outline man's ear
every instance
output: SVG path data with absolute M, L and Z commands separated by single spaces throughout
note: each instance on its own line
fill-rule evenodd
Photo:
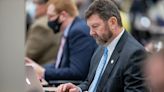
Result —
M 68 15 L 65 11 L 62 11 L 60 14 L 59 18 L 60 22 L 61 22 L 65 21 Z
M 115 30 L 115 29 L 117 25 L 117 21 L 116 17 L 110 17 L 108 20 L 108 25 L 110 26 L 111 30 Z

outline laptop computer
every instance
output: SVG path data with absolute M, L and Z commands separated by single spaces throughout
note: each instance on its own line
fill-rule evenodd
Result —
M 26 92 L 44 92 L 42 86 L 40 82 L 37 78 L 36 74 L 32 66 L 26 65 L 25 68 L 25 74 L 26 80 L 25 78 L 26 82 Z
M 26 92 L 55 92 L 56 91 L 56 87 L 47 87 L 49 86 L 45 87 L 41 87 L 43 86 L 41 84 L 43 83 L 39 83 L 41 82 L 37 79 L 37 76 L 32 66 L 30 65 L 26 65 L 25 68 L 25 72 L 26 76 L 25 74 L 26 80 L 25 78 L 26 82 Z M 45 83 L 46 85 L 48 84 L 46 83 Z

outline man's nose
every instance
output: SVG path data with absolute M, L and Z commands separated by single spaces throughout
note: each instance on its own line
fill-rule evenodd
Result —
M 90 29 L 90 34 L 91 36 L 95 35 L 95 31 L 91 28 Z

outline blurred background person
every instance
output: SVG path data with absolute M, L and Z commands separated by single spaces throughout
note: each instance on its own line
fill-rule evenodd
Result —
M 26 17 L 26 25 L 27 29 L 26 30 L 26 35 L 28 33 L 29 29 L 29 28 L 34 21 L 35 20 L 36 6 L 33 1 L 34 0 L 24 0 L 27 1 L 25 3 L 26 7 L 25 5 Z
M 148 29 L 151 35 L 151 39 L 159 39 L 160 41 L 161 37 L 163 40 L 164 36 L 164 0 L 156 0 L 156 3 L 153 3 L 151 7 L 149 9 L 147 13 L 150 20 L 150 24 L 151 24 L 149 28 Z
M 87 8 L 91 3 L 93 0 L 75 0 L 77 6 L 79 11 L 79 16 L 84 19 L 84 14 L 86 13 L 84 13 Z
M 57 52 L 59 47 L 61 34 L 60 32 L 56 34 L 55 35 L 52 29 L 47 25 L 48 23 L 48 17 L 46 16 L 47 8 L 47 4 L 48 0 L 33 0 L 33 7 L 35 7 L 33 11 L 34 14 L 29 14 L 29 17 L 33 18 L 33 22 L 34 21 L 30 27 L 29 30 L 26 35 L 27 35 L 26 42 L 26 53 L 26 57 L 28 57 L 37 62 L 38 64 L 43 65 L 49 63 L 56 58 Z
M 85 21 L 80 18 L 79 19 L 78 12 L 75 2 L 72 0 L 49 0 L 47 13 L 49 21 L 48 23 L 49 27 L 54 30 L 55 33 L 58 33 L 59 31 L 63 33 L 62 36 L 58 53 L 55 63 L 47 65 L 44 68 L 40 66 L 36 63 L 28 58 L 26 58 L 26 63 L 30 63 L 33 66 L 37 73 L 40 78 L 45 78 L 48 82 L 54 80 L 83 80 L 85 79 L 87 75 L 89 70 L 90 62 L 92 55 L 97 46 L 96 42 L 94 40 L 89 34 L 89 27 L 87 26 Z
M 164 0 L 111 0 L 115 2 L 120 10 L 120 14 L 122 19 L 123 26 L 139 41 L 142 45 L 144 45 L 147 50 L 150 48 L 151 48 L 150 53 L 153 47 L 156 52 L 157 48 L 155 47 L 160 47 L 161 41 L 163 41 L 164 33 L 164 11 L 163 13 L 164 7 Z M 158 44 L 160 45 L 157 45 Z
M 158 52 L 152 54 L 154 55 L 150 55 L 146 61 L 145 64 L 144 68 L 146 76 L 147 76 L 147 82 L 146 80 L 149 89 L 150 91 L 151 92 L 164 92 L 164 71 L 163 73 L 164 69 L 164 49 L 162 49 Z
M 130 13 L 131 23 L 132 32 L 131 32 L 134 37 L 143 45 L 145 44 L 148 39 L 149 41 L 150 36 L 149 31 L 148 33 L 147 29 L 145 29 L 142 27 L 141 26 L 147 27 L 151 25 L 149 24 L 145 21 L 142 19 L 144 19 L 148 20 L 147 15 L 147 11 L 149 7 L 150 6 L 148 2 L 153 1 L 151 0 L 133 0 L 132 5 L 130 9 Z
M 159 38 L 160 37 L 164 36 L 164 16 L 163 18 L 164 14 L 163 12 L 164 6 L 163 8 L 164 1 L 162 0 L 133 0 L 133 2 L 130 9 L 130 16 L 131 22 L 132 34 L 138 41 L 144 45 L 146 45 L 150 40 Z

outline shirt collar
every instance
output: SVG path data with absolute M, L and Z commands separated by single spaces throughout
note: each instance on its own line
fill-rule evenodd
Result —
M 64 31 L 64 37 L 67 37 L 68 35 L 68 33 L 73 22 L 73 20 L 66 28 Z
M 109 52 L 112 48 L 113 49 L 113 51 L 116 46 L 118 42 L 123 34 L 125 30 L 124 28 L 123 28 L 121 33 L 107 46 L 107 48 Z

